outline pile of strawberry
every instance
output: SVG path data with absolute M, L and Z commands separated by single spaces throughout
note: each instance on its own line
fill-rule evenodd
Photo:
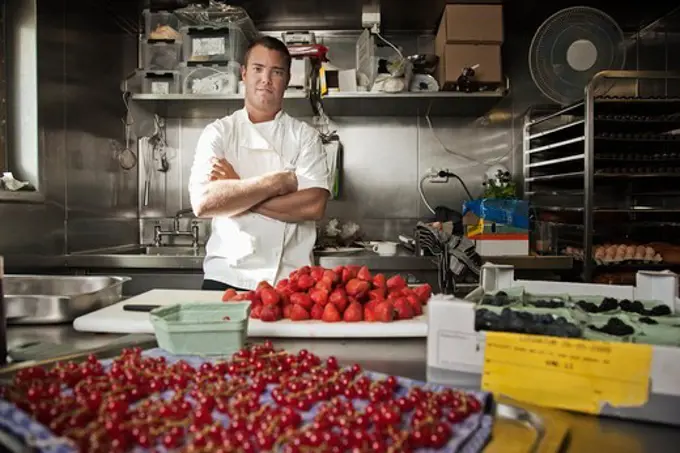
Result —
M 408 287 L 402 276 L 396 275 L 388 279 L 381 273 L 372 275 L 367 267 L 349 265 L 328 269 L 316 266 L 312 267 L 307 266 L 291 272 L 288 279 L 280 280 L 274 288 L 268 282 L 261 282 L 254 291 L 239 294 L 233 290 L 227 290 L 221 299 L 225 302 L 251 300 L 251 317 L 266 322 L 274 322 L 284 318 L 296 321 L 300 321 L 312 319 L 327 322 L 389 322 L 408 319 L 421 315 L 432 293 L 432 289 L 428 283 L 414 288 Z

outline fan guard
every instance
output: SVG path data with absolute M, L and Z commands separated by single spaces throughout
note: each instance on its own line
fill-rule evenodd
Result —
M 556 103 L 564 105 L 583 99 L 585 88 L 594 75 L 603 70 L 616 70 L 624 68 L 626 55 L 623 32 L 615 21 L 608 15 L 597 9 L 579 6 L 561 10 L 551 16 L 538 28 L 531 42 L 529 53 L 529 66 L 532 77 L 537 86 L 544 95 Z

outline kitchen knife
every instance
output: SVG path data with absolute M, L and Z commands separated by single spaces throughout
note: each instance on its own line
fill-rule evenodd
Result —
M 135 304 L 127 304 L 123 305 L 123 311 L 142 312 L 149 312 L 154 309 L 160 307 L 160 305 Z

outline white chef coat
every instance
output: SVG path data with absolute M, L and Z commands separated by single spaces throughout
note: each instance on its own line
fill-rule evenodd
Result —
M 189 182 L 189 193 L 193 205 L 202 195 L 202 185 L 208 182 L 212 157 L 223 158 L 229 161 L 241 178 L 257 176 L 273 171 L 288 169 L 295 171 L 298 182 L 298 190 L 313 188 L 330 189 L 330 177 L 324 149 L 317 131 L 305 123 L 291 117 L 282 111 L 278 113 L 273 121 L 255 124 L 251 122 L 245 108 L 207 125 L 198 141 Z M 234 217 L 217 216 L 212 219 L 212 232 L 206 246 L 206 256 L 203 267 L 206 278 L 241 288 L 254 289 L 261 280 L 274 284 L 295 269 L 312 263 L 312 251 L 316 238 L 316 225 L 314 221 L 287 223 L 249 212 Z

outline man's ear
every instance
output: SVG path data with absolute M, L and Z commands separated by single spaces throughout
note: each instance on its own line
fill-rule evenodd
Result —
M 243 66 L 242 64 L 240 70 L 241 74 L 241 79 L 244 80 L 246 75 L 246 65 L 244 64 Z

